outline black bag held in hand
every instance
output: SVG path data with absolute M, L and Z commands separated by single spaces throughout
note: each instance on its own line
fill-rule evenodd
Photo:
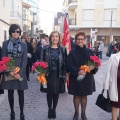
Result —
M 99 94 L 96 102 L 96 105 L 105 111 L 110 113 L 112 110 L 111 102 L 109 97 L 108 90 L 107 91 L 107 97 L 106 99 L 103 95 L 104 91 L 104 89 L 103 89 L 101 94 Z

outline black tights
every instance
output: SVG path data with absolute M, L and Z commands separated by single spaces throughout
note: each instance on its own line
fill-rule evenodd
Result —
M 75 112 L 79 114 L 79 105 L 81 102 L 81 109 L 82 111 L 81 112 L 84 116 L 85 114 L 85 113 L 87 102 L 87 96 L 74 96 L 73 99 L 74 104 Z
M 14 90 L 8 90 L 8 98 L 11 111 L 11 114 L 14 113 Z M 23 114 L 24 102 L 24 90 L 19 90 L 17 91 L 18 93 L 19 99 L 20 113 Z
M 59 94 L 53 94 L 47 93 L 47 101 L 48 107 L 51 111 L 51 109 L 55 110 L 56 109 L 59 97 Z M 52 104 L 53 102 L 53 106 L 52 108 Z

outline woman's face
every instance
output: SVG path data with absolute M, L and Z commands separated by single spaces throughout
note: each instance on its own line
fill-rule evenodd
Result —
M 22 42 L 25 42 L 25 38 L 22 38 Z
M 16 39 L 20 36 L 20 29 L 15 29 L 17 30 L 12 31 L 12 37 Z
M 59 34 L 57 33 L 53 33 L 52 38 L 51 36 L 51 40 L 52 44 L 58 44 L 59 40 Z
M 33 43 L 36 44 L 36 39 L 33 39 Z
M 83 47 L 86 41 L 87 40 L 83 37 L 85 36 L 79 35 L 81 36 L 78 36 L 76 40 L 76 44 L 80 46 L 81 47 Z

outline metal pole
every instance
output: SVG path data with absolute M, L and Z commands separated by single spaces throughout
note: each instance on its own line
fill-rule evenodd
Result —
M 112 40 L 112 35 L 111 37 L 112 33 L 112 23 L 113 11 L 111 11 L 111 15 L 110 28 L 110 43 Z

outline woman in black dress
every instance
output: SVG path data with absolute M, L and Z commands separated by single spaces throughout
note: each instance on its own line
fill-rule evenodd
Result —
M 41 57 L 42 61 L 43 61 L 47 62 L 49 67 L 47 73 L 46 72 L 47 84 L 47 89 L 44 89 L 42 85 L 41 86 L 41 90 L 42 92 L 46 92 L 47 94 L 48 111 L 48 117 L 49 119 L 54 118 L 56 118 L 56 109 L 59 97 L 59 93 L 64 93 L 65 91 L 65 78 L 66 72 L 65 63 L 67 55 L 66 49 L 64 47 L 60 46 L 60 35 L 57 31 L 53 31 L 50 35 L 49 40 L 50 41 L 50 45 L 48 46 L 43 47 L 42 55 Z
M 94 74 L 96 73 L 98 69 L 93 66 L 90 67 L 91 71 L 90 73 L 86 73 L 85 71 L 78 69 L 81 67 L 79 66 L 85 65 L 91 55 L 93 56 L 93 52 L 90 49 L 86 48 L 85 44 L 86 40 L 86 36 L 84 32 L 80 32 L 76 34 L 75 39 L 76 43 L 76 47 L 72 50 L 70 52 L 67 59 L 67 69 L 70 73 L 70 81 L 68 90 L 70 94 L 74 96 L 73 99 L 74 104 L 75 112 L 73 119 L 74 120 L 78 120 L 79 112 L 79 105 L 81 102 L 81 116 L 82 120 L 87 120 L 86 114 L 85 113 L 87 102 L 87 95 L 91 95 L 95 90 L 95 85 L 93 73 Z M 80 82 L 77 81 L 78 74 L 79 75 L 85 75 L 85 78 Z

